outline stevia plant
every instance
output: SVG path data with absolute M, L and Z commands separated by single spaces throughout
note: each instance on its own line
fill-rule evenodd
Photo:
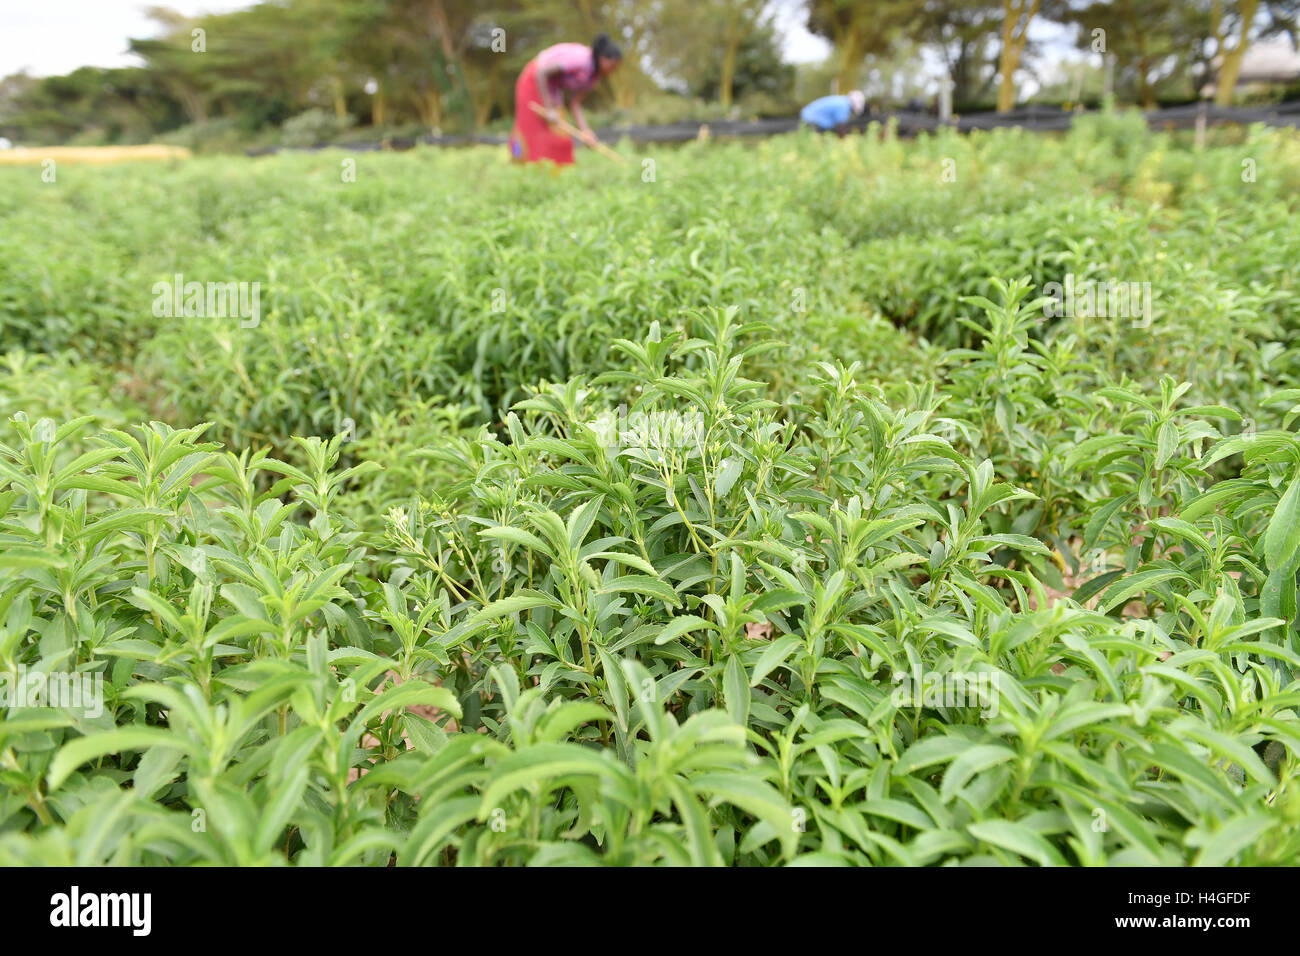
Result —
M 170 193 L 124 166 L 46 196 L 65 255 L 40 257 L 31 235 L 0 271 L 0 322 L 38 354 L 8 353 L 0 455 L 0 862 L 32 864 L 423 865 L 1014 865 L 1288 864 L 1298 858 L 1296 573 L 1300 567 L 1300 441 L 1290 318 L 1294 283 L 1268 265 L 1296 232 L 1273 212 L 1298 164 L 1289 138 L 1254 131 L 1248 145 L 1280 177 L 1241 189 L 1236 152 L 1211 150 L 1193 167 L 1161 136 L 1114 154 L 1121 125 L 1046 141 L 1022 133 L 815 144 L 803 138 L 666 153 L 653 183 L 583 168 L 574 182 L 520 179 L 505 165 L 487 168 L 473 197 L 444 187 L 481 162 L 475 152 L 381 157 L 385 177 L 340 184 L 328 156 L 300 156 L 244 165 L 240 196 L 215 183 L 234 161 L 204 160 L 160 175 L 206 198 L 162 239 L 148 211 Z M 259 327 L 161 321 L 133 303 L 158 275 L 209 269 L 268 281 Z M 1128 278 L 1148 263 L 1165 299 L 1151 323 L 1045 314 L 1045 285 L 1062 274 Z M 107 236 L 119 245 L 81 260 L 93 273 L 111 258 L 118 279 L 78 306 L 81 267 L 51 272 Z M 56 212 L 74 202 L 94 229 L 73 230 Z M 85 328 L 126 332 L 118 357 Z M 1051 191 L 1068 176 L 1112 196 Z M 311 254 L 286 249 L 275 230 L 297 229 Z M 936 179 L 942 159 L 956 159 L 956 182 Z M 929 236 L 964 215 L 970 226 Z
M 6 589 L 6 666 L 58 648 L 81 669 L 108 671 L 104 713 L 95 724 L 49 707 L 6 720 L 7 819 L 26 822 L 3 843 L 9 859 L 93 861 L 605 863 L 945 862 L 1270 862 L 1293 853 L 1294 651 L 1288 619 L 1260 613 L 1266 599 L 1255 580 L 1210 597 L 1198 554 L 1178 553 L 1179 571 L 1120 574 L 1095 611 L 1066 598 L 1052 606 L 1028 562 L 1050 550 L 1031 536 L 993 531 L 988 521 L 1034 493 L 996 479 L 991 461 L 975 462 L 923 427 L 936 410 L 893 411 L 843 367 L 827 366 L 813 403 L 834 413 L 794 428 L 743 369 L 745 330 L 727 313 L 697 317 L 687 332 L 623 344 L 635 361 L 612 377 L 644 407 L 700 416 L 681 444 L 608 444 L 581 406 L 595 391 L 576 384 L 537 393 L 501 438 L 486 432 L 463 451 L 448 496 L 391 516 L 386 545 L 372 551 L 335 511 L 351 475 L 335 469 L 341 440 L 304 443 L 309 469 L 216 451 L 195 430 L 105 434 L 96 450 L 53 475 L 40 464 L 72 430 L 7 447 L 6 552 L 23 570 Z M 898 674 L 982 675 L 993 694 L 979 701 L 898 697 Z M 134 502 L 86 537 L 69 518 L 91 493 Z M 1254 524 L 1242 537 L 1260 540 L 1270 569 L 1291 560 L 1282 524 Z M 59 572 L 69 563 L 104 572 L 92 550 L 137 581 L 128 589 Z M 1133 620 L 1104 614 L 1138 595 L 1166 610 Z M 1181 541 L 1195 526 L 1154 518 L 1153 531 Z M 1273 454 L 1253 468 L 1276 470 L 1284 435 L 1264 436 Z M 76 605 L 82 623 L 71 635 L 55 607 Z M 35 626 L 46 635 L 36 647 L 13 639 Z M 255 471 L 284 476 L 262 492 Z

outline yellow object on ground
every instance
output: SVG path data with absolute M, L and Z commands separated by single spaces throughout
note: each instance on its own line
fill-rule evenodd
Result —
M 57 162 L 82 163 L 105 163 L 134 160 L 155 160 L 186 159 L 191 157 L 191 151 L 183 147 L 158 144 L 143 144 L 132 146 L 75 147 L 17 147 L 7 150 L 0 150 L 0 165 L 38 164 L 51 158 Z

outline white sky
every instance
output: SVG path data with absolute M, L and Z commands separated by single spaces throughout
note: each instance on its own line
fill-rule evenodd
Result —
M 785 60 L 791 63 L 820 62 L 831 52 L 831 46 L 827 41 L 810 33 L 806 28 L 807 15 L 804 3 L 793 0 L 778 0 L 773 4 L 774 22 L 779 33 L 783 35 L 784 43 L 783 55 Z
M 166 6 L 188 15 L 206 12 L 223 12 L 252 5 L 246 0 L 83 0 L 5 0 L 0 5 L 0 78 L 25 68 L 34 75 L 60 75 L 86 65 L 109 67 L 139 65 L 139 60 L 126 54 L 128 38 L 153 36 L 157 28 L 144 12 L 149 6 Z

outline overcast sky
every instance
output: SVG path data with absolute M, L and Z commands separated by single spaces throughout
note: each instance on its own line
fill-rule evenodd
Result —
M 167 6 L 189 15 L 205 12 L 222 12 L 252 5 L 247 0 L 109 0 L 4 0 L 0 5 L 0 77 L 25 69 L 35 75 L 59 75 L 87 65 L 108 67 L 138 65 L 139 61 L 126 53 L 128 38 L 154 35 L 156 28 L 143 11 L 150 5 Z

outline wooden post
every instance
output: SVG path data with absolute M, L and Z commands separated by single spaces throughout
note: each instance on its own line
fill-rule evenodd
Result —
M 939 123 L 944 124 L 951 122 L 952 110 L 952 93 L 955 83 L 950 77 L 945 76 L 940 80 L 939 95 Z

